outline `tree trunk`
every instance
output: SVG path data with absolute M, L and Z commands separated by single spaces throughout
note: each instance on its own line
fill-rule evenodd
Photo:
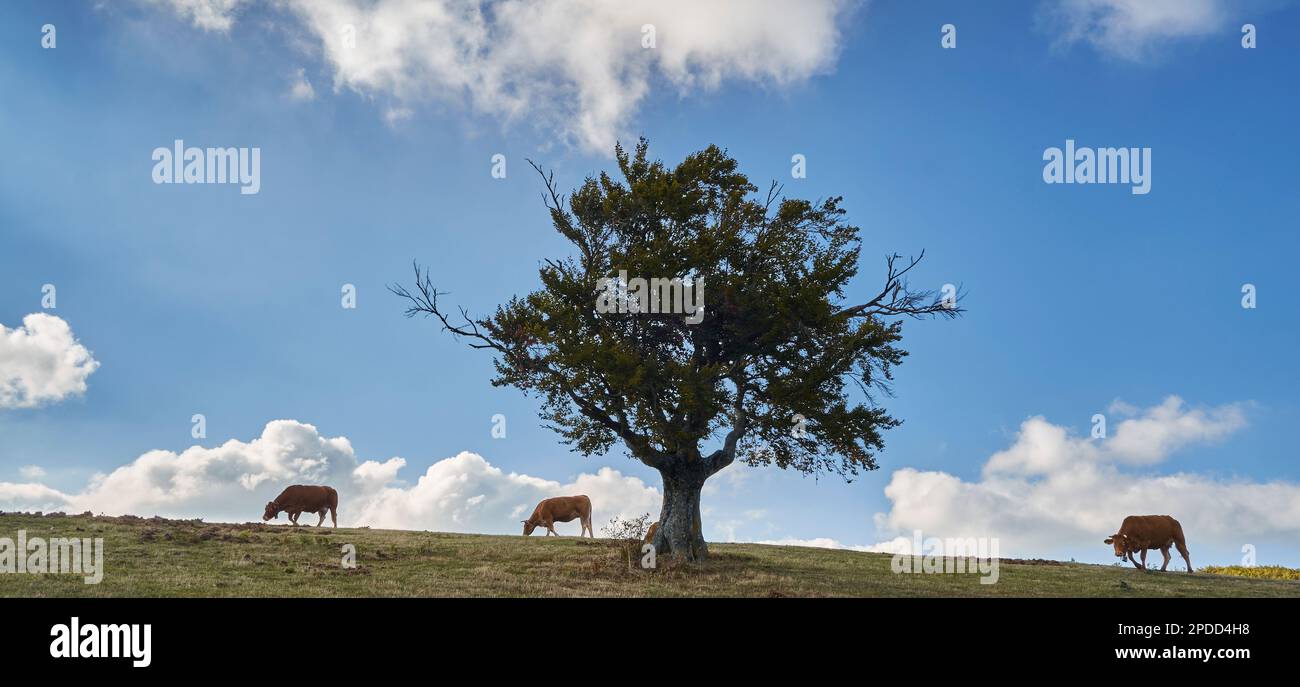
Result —
M 662 508 L 655 537 L 651 543 L 655 548 L 656 558 L 668 556 L 690 562 L 702 560 L 708 555 L 707 545 L 702 534 L 700 507 L 701 490 L 709 474 L 698 466 L 688 465 L 661 469 L 664 490 Z

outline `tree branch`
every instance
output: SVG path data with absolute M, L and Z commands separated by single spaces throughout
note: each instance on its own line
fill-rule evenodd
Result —
M 910 291 L 905 275 L 920 263 L 925 254 L 923 250 L 920 255 L 909 259 L 908 265 L 900 269 L 895 265 L 902 256 L 894 254 L 887 257 L 887 276 L 884 287 L 878 295 L 868 302 L 840 310 L 836 315 L 845 318 L 884 316 L 904 316 L 918 318 L 937 315 L 948 318 L 955 318 L 965 310 L 958 305 L 962 294 L 955 294 L 951 300 L 937 298 L 932 290 Z
M 709 456 L 709 474 L 715 474 L 729 465 L 734 461 L 738 443 L 745 434 L 748 428 L 748 418 L 744 410 L 744 401 L 747 387 L 742 375 L 732 379 L 736 386 L 735 397 L 732 410 L 733 418 L 732 428 L 725 437 L 723 447 Z
M 617 421 L 611 418 L 609 413 L 590 400 L 582 396 L 569 385 L 560 381 L 568 378 L 551 369 L 545 361 L 529 356 L 524 350 L 509 348 L 481 331 L 478 325 L 463 307 L 458 309 L 465 324 L 455 325 L 438 306 L 437 299 L 442 294 L 434 288 L 428 270 L 422 270 L 417 263 L 413 263 L 416 287 L 415 294 L 400 284 L 388 285 L 389 292 L 408 300 L 409 304 L 404 313 L 407 318 L 420 314 L 437 318 L 445 330 L 457 337 L 466 337 L 476 340 L 468 344 L 471 348 L 496 350 L 510 363 L 523 369 L 549 375 L 577 407 L 580 413 L 617 434 L 643 463 L 658 469 L 671 456 L 654 448 L 647 437 L 632 430 L 623 412 L 619 411 Z

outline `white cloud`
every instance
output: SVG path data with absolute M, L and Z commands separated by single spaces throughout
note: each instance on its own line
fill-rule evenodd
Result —
M 786 538 L 771 540 L 763 540 L 752 542 L 758 544 L 782 546 L 796 546 L 818 548 L 850 550 L 863 552 L 876 551 L 876 547 L 843 544 L 837 540 L 823 537 L 808 539 Z
M 239 522 L 259 519 L 264 505 L 291 483 L 317 483 L 333 485 L 340 492 L 339 525 L 486 533 L 517 533 L 519 523 L 543 497 L 583 493 L 592 498 L 595 531 L 614 516 L 626 518 L 659 510 L 659 491 L 607 466 L 564 483 L 500 470 L 475 453 L 464 452 L 432 464 L 413 486 L 398 481 L 398 472 L 407 464 L 403 458 L 359 462 L 348 439 L 324 437 L 311 425 L 289 420 L 268 422 L 260 436 L 248 442 L 232 440 L 215 447 L 193 446 L 179 453 L 155 449 L 106 474 L 96 475 L 83 491 L 73 494 L 57 491 L 39 483 L 0 483 L 0 510 L 51 510 L 191 518 Z
M 1169 40 L 1205 36 L 1223 27 L 1229 14 L 1226 0 L 1053 0 L 1044 15 L 1051 29 L 1059 32 L 1059 41 L 1067 45 L 1085 41 L 1104 53 L 1130 60 L 1141 60 L 1159 43 Z
M 1300 484 L 1222 479 L 1192 473 L 1150 474 L 1133 470 L 1134 465 L 1149 467 L 1190 443 L 1217 440 L 1244 426 L 1242 406 L 1234 404 L 1208 409 L 1187 409 L 1180 399 L 1173 396 L 1119 424 L 1108 439 L 1098 441 L 1079 437 L 1039 416 L 1024 421 L 1013 445 L 989 458 L 980 481 L 968 482 L 944 471 L 896 470 L 885 490 L 892 509 L 876 516 L 877 527 L 893 539 L 876 546 L 881 549 L 905 550 L 913 530 L 921 530 L 926 538 L 997 537 L 1004 555 L 1041 557 L 1053 552 L 1098 550 L 1102 539 L 1116 530 L 1124 517 L 1131 514 L 1172 514 L 1183 524 L 1192 554 L 1237 555 L 1244 544 L 1294 540 L 1300 535 Z
M 68 502 L 68 496 L 56 490 L 40 484 L 32 483 L 20 483 L 0 482 L 0 512 L 9 511 L 53 511 L 66 508 Z
M 23 324 L 11 330 L 0 324 L 0 408 L 31 408 L 83 394 L 87 389 L 86 379 L 100 366 L 87 349 L 77 341 L 69 325 L 61 318 L 44 313 L 33 313 L 24 317 Z
M 165 4 L 169 6 L 181 17 L 192 22 L 195 26 L 206 30 L 227 32 L 233 24 L 236 12 L 246 4 L 245 0 L 147 0 L 153 4 Z
M 35 465 L 27 465 L 19 468 L 19 474 L 25 479 L 34 480 L 43 478 L 47 473 L 42 467 Z
M 636 110 L 648 95 L 657 76 L 680 93 L 715 89 L 724 81 L 737 80 L 778 87 L 802 81 L 833 66 L 840 47 L 839 24 L 858 0 L 748 0 L 744 2 L 700 2 L 696 0 L 422 0 L 284 0 L 280 3 L 318 45 L 334 76 L 334 87 L 389 101 L 384 112 L 397 113 L 430 101 L 453 102 L 506 121 L 529 121 L 587 149 L 609 154 L 616 138 L 624 136 Z M 203 29 L 228 32 L 242 4 L 239 0 L 169 0 L 175 11 Z M 643 48 L 643 26 L 654 26 L 654 48 Z
M 1158 463 L 1176 450 L 1190 444 L 1220 439 L 1246 426 L 1244 411 L 1239 403 L 1211 409 L 1186 409 L 1183 400 L 1175 395 L 1139 415 L 1135 409 L 1128 418 L 1116 423 L 1104 442 L 1070 438 L 1065 428 L 1050 423 L 1040 416 L 1023 422 L 1017 442 L 1009 448 L 994 454 L 984 466 L 985 474 L 1048 475 L 1069 467 L 1077 461 L 1138 465 Z
M 1138 464 L 1156 463 L 1183 446 L 1217 440 L 1246 426 L 1245 416 L 1241 405 L 1233 404 L 1207 410 L 1201 409 L 1185 410 L 1182 399 L 1171 395 L 1163 403 L 1150 409 L 1143 415 L 1124 420 L 1117 425 L 1113 438 L 1102 444 L 1107 453 L 1117 461 Z
M 625 476 L 610 467 L 603 467 L 595 474 L 583 474 L 567 484 L 522 474 L 503 472 L 475 453 L 464 452 L 435 463 L 411 486 L 386 488 L 366 498 L 358 516 L 358 521 L 377 527 L 427 529 L 448 531 L 517 533 L 520 521 L 528 517 L 536 503 L 545 497 L 581 493 L 591 497 L 593 505 L 593 528 L 597 530 L 612 517 L 631 518 L 646 512 L 657 512 L 660 504 L 659 492 L 634 477 Z
M 414 112 L 410 108 L 404 107 L 392 107 L 384 109 L 383 117 L 386 123 L 390 126 L 395 126 L 399 123 L 409 119 L 413 116 Z
M 299 68 L 295 74 L 288 93 L 290 99 L 302 102 L 311 101 L 315 99 L 316 95 L 314 88 L 308 79 L 306 78 L 305 69 Z

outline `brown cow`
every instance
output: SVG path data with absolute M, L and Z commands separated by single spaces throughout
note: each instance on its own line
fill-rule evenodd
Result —
M 536 507 L 529 519 L 523 521 L 523 536 L 529 536 L 537 526 L 544 526 L 547 530 L 547 536 L 558 535 L 553 528 L 554 522 L 569 522 L 575 519 L 580 519 L 582 527 L 580 537 L 587 534 L 594 538 L 591 526 L 591 503 L 589 497 L 585 495 L 548 498 L 541 501 Z
M 333 522 L 333 526 L 337 527 L 336 511 L 338 502 L 338 495 L 335 489 L 327 486 L 303 485 L 292 485 L 283 490 L 277 498 L 266 505 L 263 517 L 264 522 L 276 518 L 281 511 L 287 512 L 289 519 L 294 526 L 298 525 L 297 519 L 302 512 L 318 513 L 320 520 L 317 526 L 322 526 L 327 510 Z
M 1183 531 L 1179 521 L 1168 515 L 1148 515 L 1144 516 L 1129 516 L 1124 519 L 1119 532 L 1104 540 L 1104 544 L 1113 544 L 1115 556 L 1131 561 L 1137 568 L 1145 570 L 1147 550 L 1160 549 L 1164 557 L 1164 562 L 1160 571 L 1165 571 L 1171 559 L 1169 548 L 1174 545 L 1186 562 L 1189 573 L 1193 571 Z M 1137 552 L 1140 552 L 1141 563 L 1138 562 Z

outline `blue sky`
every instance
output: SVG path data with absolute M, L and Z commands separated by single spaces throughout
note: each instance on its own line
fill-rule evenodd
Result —
M 365 511 L 339 514 L 382 525 L 513 533 L 517 502 L 570 485 L 606 489 L 595 519 L 648 508 L 658 475 L 626 457 L 572 455 L 537 419 L 537 403 L 515 390 L 490 387 L 491 358 L 402 313 L 384 285 L 408 279 L 413 258 L 428 266 L 448 298 L 478 314 L 536 287 L 539 261 L 569 252 L 549 224 L 529 157 L 554 170 L 562 189 L 613 165 L 606 141 L 648 136 L 653 155 L 671 163 L 712 143 L 727 148 L 756 183 L 779 179 L 792 197 L 840 196 L 865 239 L 857 296 L 880 283 L 885 254 L 927 252 L 913 285 L 962 284 L 969 314 L 954 322 L 908 322 L 891 411 L 906 423 L 888 434 L 879 469 L 850 484 L 769 470 L 731 470 L 705 494 L 706 536 L 713 541 L 833 540 L 841 546 L 878 546 L 922 528 L 927 536 L 999 536 L 1005 554 L 1113 561 L 1102 541 L 1131 512 L 1171 513 L 1184 522 L 1195 561 L 1233 563 L 1253 544 L 1260 561 L 1300 565 L 1300 474 L 1295 447 L 1300 310 L 1290 296 L 1297 250 L 1296 42 L 1300 11 L 1293 3 L 1155 3 L 1143 10 L 1118 1 L 973 4 L 956 2 L 790 3 L 718 22 L 659 26 L 663 60 L 588 38 L 603 31 L 563 2 L 539 13 L 526 30 L 557 36 L 508 35 L 499 5 L 480 18 L 497 31 L 467 57 L 442 57 L 437 46 L 479 40 L 452 27 L 461 17 L 404 23 L 412 43 L 372 45 L 363 27 L 358 61 L 336 57 L 324 7 L 375 22 L 386 5 L 329 0 L 308 11 L 240 1 L 226 14 L 195 0 L 149 3 L 6 3 L 0 30 L 0 321 L 14 342 L 31 313 L 58 316 L 99 364 L 79 388 L 42 402 L 0 404 L 0 507 L 150 508 L 159 513 L 254 519 L 282 472 L 264 471 L 251 489 L 234 486 L 269 421 L 293 420 L 285 461 L 318 436 L 348 439 L 318 450 L 342 463 L 376 461 Z M 191 145 L 261 148 L 261 192 L 242 196 L 233 185 L 154 185 L 151 152 L 179 138 Z M 1045 185 L 1042 152 L 1069 139 L 1093 147 L 1151 147 L 1152 192 L 1137 196 L 1121 185 Z M 501 89 L 457 82 L 468 66 L 486 73 L 544 57 L 560 64 Z M 112 495 L 101 478 L 155 450 L 180 454 L 167 477 L 127 474 Z M 213 481 L 212 493 L 234 494 L 211 505 L 171 479 L 177 471 Z M 643 22 L 631 4 L 609 16 L 635 45 Z M 468 484 L 461 490 L 417 482 L 435 462 L 458 456 L 427 477 Z M 1093 413 L 1107 414 L 1109 439 L 1088 440 Z M 498 509 L 475 511 L 476 487 L 499 496 Z M 613 88 L 590 75 L 587 61 L 608 61 Z M 357 286 L 357 309 L 339 307 L 342 284 Z M 1242 49 L 1240 25 L 1257 26 L 1258 48 Z M 957 26 L 957 48 L 940 48 L 940 26 Z M 791 155 L 806 155 L 807 179 L 791 179 Z M 56 25 L 57 48 L 41 48 L 42 25 Z M 491 156 L 506 156 L 507 178 L 491 178 Z M 57 308 L 41 308 L 45 283 L 57 286 Z M 1256 285 L 1257 308 L 1241 307 L 1244 283 Z M 206 416 L 207 438 L 191 437 L 193 414 Z M 492 438 L 494 414 L 507 417 L 506 438 Z

